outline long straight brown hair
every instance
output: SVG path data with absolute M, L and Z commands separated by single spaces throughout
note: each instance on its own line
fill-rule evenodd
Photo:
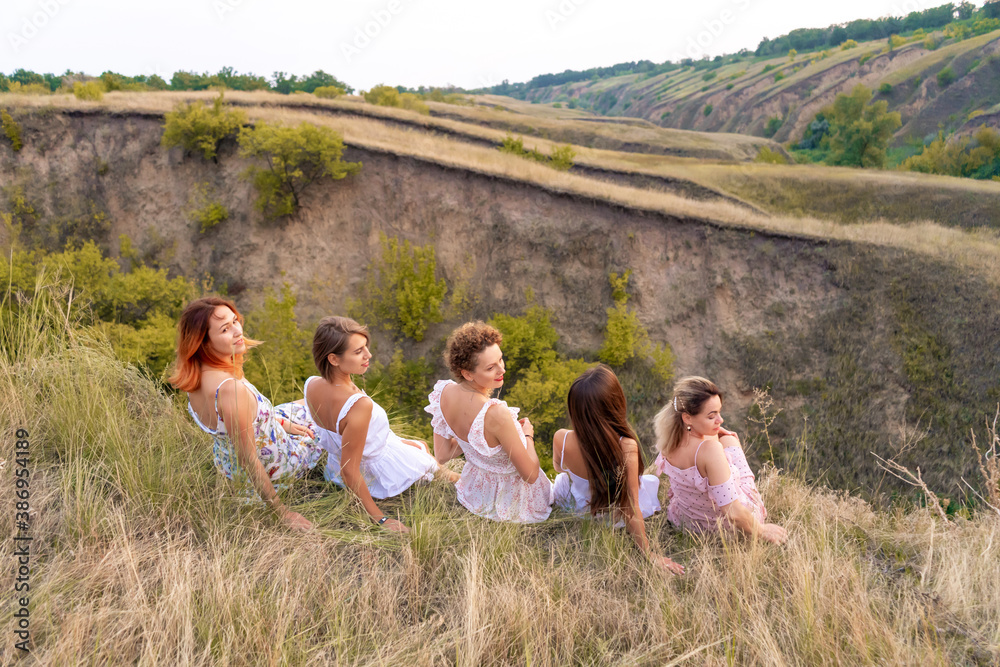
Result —
M 625 478 L 626 464 L 621 438 L 628 437 L 638 442 L 638 438 L 627 420 L 627 406 L 624 392 L 616 376 L 608 366 L 600 364 L 584 372 L 572 384 L 567 397 L 569 414 L 590 479 L 592 514 L 609 507 L 620 505 L 623 500 L 629 500 L 629 486 Z M 641 453 L 637 453 L 640 470 L 642 466 Z

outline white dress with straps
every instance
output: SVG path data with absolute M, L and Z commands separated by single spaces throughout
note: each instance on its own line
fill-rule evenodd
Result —
M 500 446 L 490 447 L 484 436 L 485 415 L 491 406 L 500 405 L 509 411 L 514 420 L 521 443 L 527 449 L 527 441 L 517 420 L 518 408 L 511 408 L 498 399 L 488 399 L 472 423 L 467 442 L 458 437 L 448 424 L 441 410 L 440 402 L 443 389 L 454 382 L 450 380 L 439 380 L 428 397 L 430 404 L 423 409 L 432 415 L 432 425 L 435 433 L 446 438 L 455 438 L 463 451 L 466 461 L 456 487 L 459 502 L 474 514 L 491 520 L 521 523 L 536 523 L 546 520 L 551 512 L 552 496 L 552 483 L 540 469 L 536 481 L 530 484 L 522 479 L 505 451 Z
M 360 465 L 360 472 L 372 497 L 376 499 L 383 499 L 399 495 L 419 480 L 430 481 L 439 467 L 433 456 L 415 447 L 406 444 L 391 430 L 385 410 L 373 401 L 373 408 Z M 341 472 L 342 434 L 338 433 L 340 423 L 358 400 L 368 395 L 362 392 L 350 396 L 341 409 L 333 431 L 316 426 L 317 439 L 328 453 L 324 474 L 325 479 L 343 487 Z M 322 378 L 314 376 L 307 379 L 303 391 L 307 395 L 309 382 Z M 310 421 L 316 421 L 310 413 Z
M 554 504 L 569 512 L 577 514 L 590 513 L 591 492 L 589 481 L 575 474 L 564 465 L 565 445 L 569 431 L 565 431 L 559 467 L 565 471 L 557 475 L 554 484 Z M 658 498 L 659 478 L 653 475 L 641 475 L 639 483 L 639 506 L 644 518 L 648 518 L 662 509 Z

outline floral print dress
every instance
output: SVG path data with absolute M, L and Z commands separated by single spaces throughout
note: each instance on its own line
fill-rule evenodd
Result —
M 291 477 L 302 477 L 318 463 L 320 456 L 324 450 L 313 437 L 289 435 L 278 423 L 276 418 L 283 418 L 308 427 L 315 433 L 317 427 L 308 417 L 305 407 L 296 403 L 287 403 L 274 406 L 247 379 L 240 379 L 256 398 L 256 412 L 254 416 L 253 427 L 259 458 L 272 483 L 279 489 L 287 486 L 287 479 Z M 216 468 L 226 477 L 239 483 L 241 495 L 259 498 L 246 475 L 239 467 L 235 447 L 228 434 L 223 418 L 218 409 L 218 393 L 223 383 L 235 378 L 226 378 L 215 391 L 215 409 L 218 421 L 216 430 L 204 426 L 188 401 L 188 410 L 197 425 L 213 438 L 213 458 Z

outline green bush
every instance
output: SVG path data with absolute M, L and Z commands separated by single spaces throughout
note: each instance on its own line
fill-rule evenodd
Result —
M 0 110 L 0 123 L 6 136 L 11 144 L 12 148 L 15 152 L 20 151 L 23 146 L 20 126 L 7 110 Z
M 509 133 L 498 147 L 500 152 L 512 154 L 542 163 L 561 171 L 567 171 L 573 167 L 575 155 L 575 150 L 568 144 L 553 146 L 551 156 L 546 156 L 535 148 L 529 149 L 524 149 L 523 138 L 515 138 Z
M 179 104 L 175 109 L 165 115 L 164 132 L 160 143 L 167 148 L 181 146 L 187 152 L 199 151 L 206 160 L 216 160 L 218 147 L 222 140 L 240 131 L 247 122 L 246 114 L 240 110 L 232 109 L 223 103 L 223 96 L 221 92 L 211 105 L 195 102 L 188 104 Z
M 421 439 L 429 443 L 433 441 L 433 434 L 430 424 L 430 415 L 424 411 L 430 384 L 433 380 L 435 369 L 424 357 L 413 359 L 406 359 L 401 348 L 397 346 L 388 364 L 384 365 L 377 359 L 373 359 L 370 370 L 366 373 L 363 379 L 366 391 L 377 396 L 378 403 L 388 411 L 391 423 L 402 421 L 405 425 L 405 431 L 398 431 L 396 423 L 392 423 L 394 430 L 400 436 Z
M 717 77 L 717 71 L 713 70 L 705 73 L 702 77 L 702 81 L 710 81 Z
M 666 384 L 673 379 L 673 366 L 675 358 L 669 343 L 654 345 L 649 339 L 648 332 L 638 320 L 636 311 L 627 306 L 628 297 L 627 286 L 632 272 L 628 269 L 622 276 L 612 272 L 609 276 L 615 305 L 607 309 L 607 320 L 603 343 L 598 355 L 602 361 L 614 367 L 621 367 L 633 358 L 644 357 L 651 361 L 655 375 Z
M 211 197 L 209 183 L 202 183 L 194 188 L 190 200 L 189 214 L 193 222 L 198 223 L 201 234 L 229 218 L 229 211 L 225 206 Z
M 436 278 L 436 255 L 434 245 L 414 246 L 408 241 L 401 242 L 395 237 L 389 237 L 380 233 L 381 257 L 370 264 L 362 298 L 350 307 L 353 316 L 363 321 L 376 321 L 396 336 L 406 336 L 418 342 L 422 340 L 430 324 L 443 321 L 442 307 L 448 288 L 446 280 Z
M 754 160 L 755 162 L 773 164 L 788 164 L 787 159 L 782 154 L 772 150 L 766 146 L 760 147 L 760 149 Z
M 943 88 L 948 86 L 956 80 L 956 74 L 950 66 L 939 71 L 936 78 L 939 86 Z
M 908 40 L 900 35 L 893 34 L 889 36 L 888 42 L 888 46 L 889 50 L 893 50 L 902 46 L 906 44 Z
M 972 34 L 977 36 L 1000 29 L 1000 19 L 996 18 L 983 18 L 974 21 L 971 27 Z
M 713 109 L 713 105 L 709 104 L 706 104 L 703 110 L 703 115 L 707 117 L 708 116 L 712 113 Z
M 764 136 L 768 138 L 773 137 L 784 123 L 784 119 L 779 116 L 775 116 L 769 118 L 764 129 Z
M 367 91 L 362 93 L 365 101 L 371 104 L 382 106 L 397 107 L 402 107 L 402 101 L 398 90 L 394 87 L 382 85 L 378 85 Z
M 779 82 L 784 79 L 786 75 L 782 72 L 776 72 L 774 76 L 774 82 Z
M 238 137 L 241 156 L 247 158 L 265 158 L 267 167 L 251 166 L 244 173 L 253 183 L 259 195 L 254 205 L 271 221 L 297 212 L 303 192 L 314 182 L 325 179 L 338 180 L 359 172 L 362 164 L 342 161 L 343 145 L 342 136 L 330 128 L 303 122 L 295 127 L 268 124 L 261 122 L 254 127 L 242 127 Z
M 892 85 L 888 83 L 882 83 L 879 87 L 879 93 L 887 95 L 891 93 L 892 89 Z
M 91 81 L 83 82 L 78 81 L 73 83 L 73 94 L 78 99 L 92 101 L 101 101 L 105 92 L 104 87 L 100 81 L 92 80 Z
M 319 86 L 312 92 L 316 97 L 332 99 L 345 94 L 345 90 L 337 86 Z
M 53 92 L 47 83 L 24 83 L 17 81 L 11 81 L 8 85 L 8 92 L 19 94 L 32 95 L 49 95 Z
M 248 380 L 275 404 L 302 399 L 304 380 L 316 372 L 310 355 L 312 331 L 299 328 L 295 310 L 297 300 L 289 284 L 284 282 L 279 296 L 271 289 L 267 289 L 263 306 L 246 313 L 246 333 L 248 337 L 264 342 L 246 355 L 244 371 Z
M 857 46 L 858 44 L 854 39 L 849 39 L 840 44 L 840 50 L 848 50 Z
M 953 141 L 946 141 L 942 133 L 918 154 L 905 160 L 900 167 L 904 170 L 981 179 L 990 179 L 1000 176 L 1000 134 L 984 125 L 971 137 L 966 136 Z
M 562 108 L 562 104 L 558 102 L 556 102 L 552 104 L 553 108 L 560 109 Z

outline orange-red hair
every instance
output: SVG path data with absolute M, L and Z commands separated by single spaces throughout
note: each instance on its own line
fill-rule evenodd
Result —
M 192 392 L 200 387 L 202 365 L 233 372 L 236 378 L 243 378 L 243 353 L 222 357 L 208 346 L 210 323 L 217 306 L 227 306 L 236 316 L 241 325 L 244 319 L 231 301 L 215 296 L 208 296 L 194 300 L 185 307 L 178 323 L 178 334 L 173 372 L 168 381 L 171 385 L 185 392 Z M 244 341 L 248 349 L 261 343 L 244 336 Z

